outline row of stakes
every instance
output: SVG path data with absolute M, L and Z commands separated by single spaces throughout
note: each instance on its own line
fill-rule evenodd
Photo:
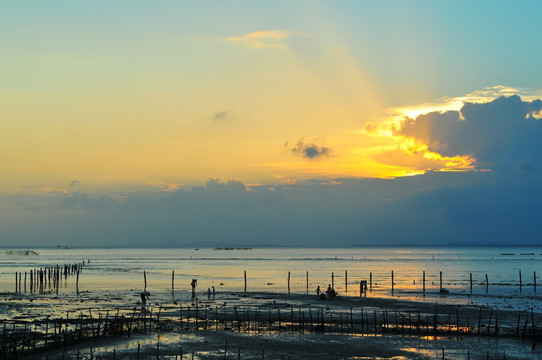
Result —
M 85 262 L 80 263 L 60 266 L 58 265 L 47 268 L 34 269 L 27 272 L 15 272 L 15 292 L 27 292 L 27 278 L 29 281 L 29 289 L 31 293 L 37 291 L 42 292 L 48 287 L 49 289 L 54 288 L 57 293 L 63 277 L 66 282 L 68 277 L 72 276 L 76 276 L 76 288 L 79 289 L 79 277 L 84 266 Z M 373 273 L 369 272 L 369 281 L 359 281 L 359 289 L 360 295 L 366 294 L 367 290 L 372 291 L 373 285 Z M 442 294 L 446 289 L 443 286 L 443 274 L 440 270 L 439 279 L 439 290 Z M 395 275 L 393 269 L 391 272 L 391 291 L 393 295 L 395 288 Z M 422 276 L 422 291 L 425 295 L 426 289 L 426 273 L 424 269 Z M 537 280 L 536 271 L 533 272 L 533 289 L 536 294 L 537 288 Z M 523 279 L 521 270 L 519 270 L 519 285 L 520 293 L 523 289 Z M 287 288 L 289 295 L 291 290 L 291 273 L 288 272 Z M 489 287 L 489 279 L 487 274 L 485 274 L 485 281 L 481 284 L 485 284 L 485 289 L 487 294 Z M 473 278 L 472 273 L 469 273 L 470 292 L 472 293 L 473 289 Z M 348 292 L 348 271 L 345 271 L 345 292 Z M 309 273 L 307 270 L 306 275 L 306 292 L 309 293 Z M 247 273 L 245 269 L 244 274 L 244 291 L 247 292 Z M 331 287 L 335 289 L 335 277 L 332 271 L 331 278 Z M 171 287 L 174 291 L 175 274 L 173 269 Z M 144 287 L 147 288 L 147 282 L 146 271 L 144 271 Z
M 367 290 L 372 291 L 373 285 L 373 275 L 371 271 L 369 274 L 369 281 L 359 280 L 359 290 L 360 296 L 366 294 Z M 447 290 L 443 287 L 443 272 L 440 270 L 439 277 L 439 292 L 442 293 Z M 422 291 L 425 295 L 426 289 L 426 273 L 424 269 L 422 276 Z M 391 272 L 391 291 L 393 295 L 395 285 L 395 277 L 393 269 Z M 287 280 L 287 289 L 289 295 L 291 291 L 291 274 L 289 270 Z M 536 271 L 534 271 L 533 276 L 533 283 L 532 283 L 535 294 L 537 289 L 537 278 Z M 485 285 L 486 294 L 488 293 L 489 285 L 489 281 L 488 274 L 485 274 L 485 281 L 481 284 Z M 519 270 L 519 285 L 520 293 L 523 289 L 523 279 L 521 270 Z M 345 292 L 348 293 L 348 272 L 346 269 L 344 274 L 345 284 Z M 171 288 L 173 292 L 175 288 L 175 274 L 173 269 L 171 277 Z M 470 292 L 473 293 L 473 282 L 474 284 L 472 273 L 469 273 Z M 309 273 L 307 270 L 306 275 L 306 293 L 309 294 Z M 247 292 L 247 273 L 244 269 L 244 292 Z M 332 271 L 331 278 L 331 287 L 335 289 L 335 276 Z M 144 286 L 147 290 L 147 282 L 146 271 L 144 271 Z
M 68 278 L 72 276 L 76 276 L 76 286 L 78 291 L 79 283 L 79 276 L 83 269 L 85 262 L 73 264 L 57 265 L 50 267 L 41 268 L 23 272 L 15 272 L 15 292 L 18 293 L 27 292 L 27 288 L 31 293 L 36 292 L 41 293 L 48 289 L 54 289 L 58 294 L 58 289 L 61 285 L 63 279 L 66 284 Z

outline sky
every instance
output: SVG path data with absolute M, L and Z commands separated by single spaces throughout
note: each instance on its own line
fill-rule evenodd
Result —
M 0 246 L 125 246 L 136 245 L 221 246 L 226 245 L 343 246 L 377 244 L 414 245 L 478 244 L 483 245 L 540 244 L 536 216 L 542 212 L 542 82 L 540 2 L 536 1 L 228 1 L 105 1 L 77 2 L 52 0 L 47 2 L 0 1 Z

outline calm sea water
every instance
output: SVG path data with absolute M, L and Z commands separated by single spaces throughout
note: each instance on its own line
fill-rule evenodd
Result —
M 198 291 L 204 291 L 213 286 L 219 291 L 240 291 L 244 289 L 244 271 L 247 273 L 247 291 L 287 292 L 289 272 L 291 292 L 305 293 L 307 289 L 307 271 L 309 280 L 309 290 L 312 294 L 318 285 L 324 288 L 333 281 L 336 289 L 343 295 L 359 295 L 359 280 L 368 280 L 372 272 L 373 292 L 384 296 L 391 291 L 391 272 L 394 272 L 395 292 L 404 294 L 422 292 L 422 273 L 426 272 L 426 288 L 428 292 L 438 291 L 440 275 L 442 271 L 443 286 L 457 293 L 470 293 L 470 273 L 474 282 L 473 293 L 486 294 L 485 275 L 489 278 L 489 294 L 520 295 L 519 272 L 522 271 L 522 296 L 534 295 L 534 284 L 535 272 L 542 276 L 542 248 L 477 248 L 445 247 L 441 248 L 354 247 L 348 248 L 276 248 L 235 249 L 231 250 L 180 248 L 155 249 L 127 248 L 31 249 L 40 255 L 23 255 L 0 248 L 0 291 L 15 291 L 15 273 L 58 264 L 70 264 L 85 261 L 86 265 L 79 282 L 80 290 L 105 290 L 112 289 L 125 290 L 140 289 L 144 287 L 143 271 L 147 274 L 148 289 L 152 292 L 171 290 L 172 270 L 175 274 L 175 291 L 190 290 L 190 283 L 193 278 L 198 278 Z M 62 291 L 73 291 L 73 277 Z

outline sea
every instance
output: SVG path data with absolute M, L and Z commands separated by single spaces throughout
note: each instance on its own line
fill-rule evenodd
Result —
M 197 292 L 215 291 L 293 293 L 315 293 L 318 286 L 324 291 L 330 284 L 342 296 L 362 296 L 360 282 L 367 282 L 369 296 L 406 297 L 427 294 L 441 295 L 441 287 L 453 294 L 489 296 L 536 297 L 537 285 L 542 285 L 542 259 L 542 247 L 359 247 L 337 248 L 293 248 L 285 247 L 247 248 L 74 248 L 57 247 L 24 249 L 0 248 L 0 292 L 15 291 L 15 274 L 58 265 L 84 263 L 78 286 L 81 291 L 117 290 L 136 291 L 144 288 L 146 281 L 149 292 L 190 291 L 192 279 L 197 279 Z M 70 277 L 58 291 L 73 291 L 74 277 Z M 542 287 L 538 287 L 538 294 L 542 293 Z

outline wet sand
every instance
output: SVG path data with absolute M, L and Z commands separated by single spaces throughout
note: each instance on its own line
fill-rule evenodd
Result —
M 199 292 L 194 299 L 189 291 L 167 292 L 151 292 L 151 298 L 145 308 L 147 312 L 161 313 L 161 320 L 165 325 L 157 331 L 85 342 L 66 348 L 28 357 L 36 359 L 76 359 L 78 350 L 81 358 L 90 358 L 90 348 L 94 358 L 112 359 L 114 350 L 116 358 L 137 359 L 137 347 L 141 359 L 158 357 L 165 359 L 179 358 L 182 350 L 185 359 L 208 359 L 240 358 L 249 359 L 443 359 L 459 359 L 486 359 L 488 352 L 491 359 L 542 359 L 542 348 L 539 344 L 532 350 L 532 337 L 522 340 L 523 327 L 530 329 L 532 316 L 538 328 L 540 299 L 533 297 L 499 299 L 503 306 L 487 307 L 483 297 L 457 297 L 460 301 L 448 301 L 452 294 L 438 302 L 429 301 L 419 294 L 410 294 L 406 297 L 355 297 L 339 296 L 332 300 L 320 300 L 316 295 L 255 292 L 219 292 L 214 296 Z M 142 310 L 138 289 L 123 290 L 92 291 L 33 294 L 0 293 L 0 319 L 4 323 L 32 324 L 36 320 L 85 317 L 101 317 L 115 313 L 126 316 Z M 301 331 L 288 329 L 286 324 L 281 331 L 254 330 L 240 331 L 233 326 L 225 330 L 178 328 L 179 309 L 197 304 L 200 308 L 218 311 L 235 307 L 260 314 L 262 322 L 268 321 L 264 315 L 282 311 L 285 324 L 289 316 L 309 309 L 314 316 L 320 312 L 326 317 L 327 328 L 319 332 L 307 327 Z M 348 329 L 348 314 L 357 319 L 364 313 L 369 324 L 375 315 L 391 323 L 387 332 L 374 332 L 366 322 L 367 332 L 358 320 Z M 408 326 L 411 317 L 425 319 L 426 332 L 415 331 L 414 325 Z M 431 328 L 436 313 L 440 331 L 433 335 Z M 468 321 L 471 330 L 464 330 Z

